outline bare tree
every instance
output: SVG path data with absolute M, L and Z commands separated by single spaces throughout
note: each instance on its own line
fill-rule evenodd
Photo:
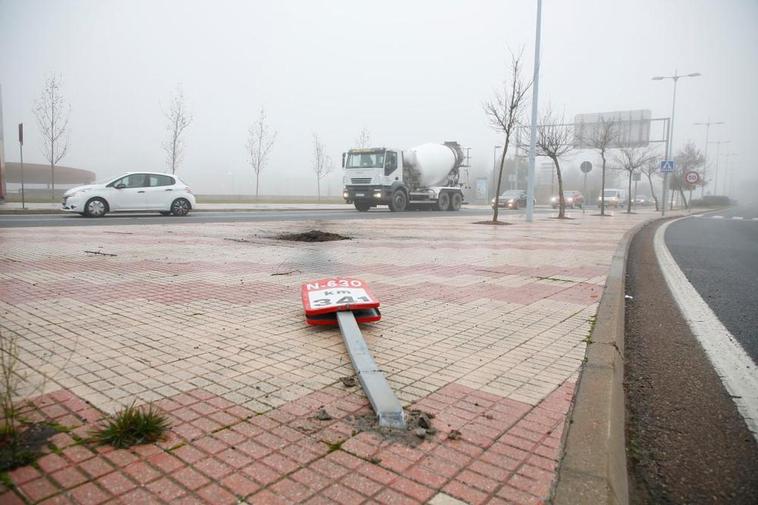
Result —
M 633 175 L 644 167 L 650 162 L 655 160 L 657 156 L 653 149 L 646 147 L 629 147 L 620 148 L 615 160 L 618 164 L 618 169 L 626 171 L 628 178 L 627 203 L 626 213 L 631 213 L 632 195 L 631 191 Z
M 258 120 L 250 126 L 248 134 L 247 150 L 251 166 L 255 175 L 256 187 L 256 191 L 255 195 L 257 200 L 259 194 L 259 178 L 261 173 L 264 169 L 270 152 L 276 139 L 277 131 L 272 131 L 266 123 L 266 117 L 263 108 L 261 108 Z
M 558 219 L 565 218 L 565 201 L 563 189 L 563 180 L 559 160 L 563 156 L 573 149 L 572 140 L 573 133 L 571 128 L 565 124 L 565 119 L 563 115 L 559 117 L 554 117 L 549 107 L 543 115 L 542 119 L 537 131 L 537 137 L 536 146 L 538 155 L 550 158 L 555 166 L 558 183 L 559 210 Z
M 655 191 L 655 187 L 653 181 L 653 176 L 660 176 L 659 168 L 659 164 L 657 158 L 653 158 L 644 163 L 640 168 L 641 173 L 645 175 L 649 183 L 651 194 L 655 204 L 656 211 L 660 210 L 659 201 L 657 195 Z
M 192 117 L 187 110 L 181 85 L 178 85 L 171 99 L 168 110 L 163 112 L 168 121 L 166 128 L 168 132 L 168 136 L 163 145 L 163 149 L 166 153 L 167 157 L 167 165 L 171 170 L 174 175 L 183 158 L 183 150 L 184 144 L 182 135 L 184 131 L 192 122 Z
M 682 199 L 685 208 L 690 207 L 684 193 L 685 182 L 684 181 L 684 175 L 690 171 L 696 171 L 704 165 L 704 154 L 698 149 L 694 143 L 688 142 L 675 156 L 675 171 L 670 178 L 670 188 L 672 192 L 678 191 Z M 672 208 L 673 206 L 673 197 L 672 199 Z
M 42 139 L 42 152 L 50 164 L 51 172 L 51 200 L 55 200 L 55 167 L 67 153 L 69 144 L 68 127 L 69 117 L 71 108 L 64 98 L 61 91 L 62 85 L 62 78 L 53 74 L 46 80 L 44 88 L 35 105 L 34 112 L 39 126 Z
M 501 92 L 496 93 L 495 99 L 484 103 L 484 111 L 488 118 L 491 127 L 504 135 L 502 155 L 500 161 L 496 187 L 495 202 L 493 210 L 493 222 L 497 222 L 502 178 L 506 156 L 512 136 L 520 124 L 526 103 L 527 92 L 531 86 L 531 82 L 524 82 L 521 76 L 521 56 L 511 53 L 510 82 L 506 79 L 503 83 L 503 88 Z
M 356 147 L 365 148 L 370 147 L 371 142 L 370 133 L 368 129 L 364 127 L 360 132 L 358 137 L 355 141 Z
M 593 149 L 597 150 L 601 157 L 602 162 L 601 169 L 601 197 L 600 212 L 601 216 L 605 216 L 605 186 L 606 176 L 607 156 L 608 152 L 616 143 L 620 137 L 619 132 L 618 121 L 611 119 L 606 119 L 601 117 L 599 123 L 595 125 L 587 135 L 581 139 L 581 143 L 588 146 Z
M 320 141 L 318 136 L 314 132 L 313 137 L 313 154 L 312 167 L 317 179 L 317 189 L 318 199 L 320 202 L 320 181 L 333 170 L 333 164 L 331 158 L 326 153 L 326 148 Z

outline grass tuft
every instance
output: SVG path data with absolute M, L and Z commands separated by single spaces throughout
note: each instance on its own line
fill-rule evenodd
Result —
M 93 441 L 102 444 L 108 444 L 118 448 L 125 448 L 137 445 L 156 442 L 161 439 L 170 427 L 170 423 L 166 416 L 151 405 L 146 408 L 137 406 L 133 403 L 106 419 L 103 426 L 92 434 Z

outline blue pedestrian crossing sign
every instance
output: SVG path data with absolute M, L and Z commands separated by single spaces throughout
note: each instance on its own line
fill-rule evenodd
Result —
M 675 167 L 675 163 L 674 160 L 662 160 L 660 163 L 660 172 L 663 173 L 669 173 L 673 172 Z

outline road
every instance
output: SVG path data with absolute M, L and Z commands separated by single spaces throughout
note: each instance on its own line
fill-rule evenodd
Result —
M 667 246 L 683 273 L 714 312 L 720 321 L 739 342 L 754 362 L 758 361 L 758 206 L 745 206 L 681 220 L 670 225 L 665 236 Z
M 463 209 L 458 212 L 410 211 L 399 213 L 393 213 L 386 209 L 372 210 L 363 214 L 353 209 L 337 210 L 291 210 L 194 212 L 185 217 L 164 216 L 153 214 L 114 214 L 95 219 L 82 217 L 77 214 L 28 214 L 18 215 L 12 214 L 0 215 L 0 227 L 84 226 L 133 225 L 191 223 L 213 223 L 275 221 L 334 220 L 356 219 L 417 218 L 421 216 L 432 218 L 460 215 L 475 217 L 491 216 L 492 211 L 488 209 Z M 500 210 L 500 220 L 523 219 L 524 210 L 511 211 Z M 534 211 L 540 214 L 546 214 L 556 212 L 548 208 L 539 208 Z

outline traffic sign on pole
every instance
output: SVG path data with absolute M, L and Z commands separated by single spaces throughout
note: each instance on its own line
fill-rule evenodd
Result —
M 406 429 L 405 414 L 399 401 L 390 387 L 382 371 L 373 358 L 358 326 L 359 322 L 378 321 L 381 316 L 378 310 L 379 302 L 363 281 L 350 278 L 331 278 L 307 282 L 301 286 L 301 296 L 305 311 L 307 323 L 313 325 L 324 325 L 335 324 L 339 325 L 345 346 L 359 380 L 377 416 L 380 427 L 384 427 Z
M 685 180 L 688 184 L 693 185 L 697 184 L 699 182 L 700 178 L 699 174 L 697 172 L 693 171 L 688 171 L 685 175 Z
M 674 172 L 675 167 L 675 163 L 674 160 L 662 160 L 660 163 L 660 172 L 663 173 L 669 173 Z

